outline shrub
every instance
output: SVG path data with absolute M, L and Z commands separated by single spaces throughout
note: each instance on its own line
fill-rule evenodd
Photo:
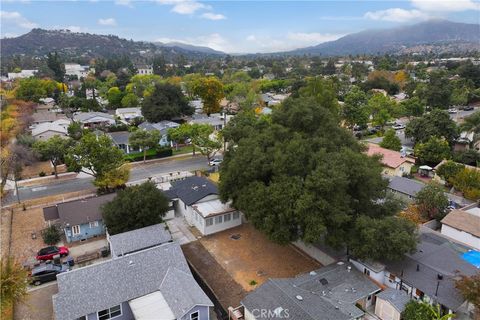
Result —
M 42 170 L 39 174 L 40 177 L 42 177 L 46 176 L 46 173 L 43 171 Z
M 249 285 L 254 286 L 258 284 L 256 280 L 251 280 L 249 283 Z
M 53 245 L 57 244 L 60 240 L 60 232 L 59 228 L 55 225 L 52 225 L 47 228 L 43 230 L 42 231 L 41 233 L 44 243 L 48 245 Z

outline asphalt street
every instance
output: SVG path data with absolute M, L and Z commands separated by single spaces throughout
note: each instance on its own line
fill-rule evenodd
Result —
M 158 175 L 181 171 L 187 171 L 202 170 L 208 168 L 207 158 L 201 156 L 197 156 L 192 158 L 174 159 L 165 161 L 158 163 L 150 163 L 138 165 L 131 169 L 129 182 L 133 182 Z M 20 201 L 27 200 L 65 193 L 85 190 L 93 188 L 92 181 L 93 177 L 77 178 L 72 180 L 60 181 L 56 183 L 51 183 L 43 185 L 37 185 L 29 187 L 20 187 L 19 190 Z M 16 201 L 16 196 L 11 191 L 2 201 L 2 206 L 10 204 Z

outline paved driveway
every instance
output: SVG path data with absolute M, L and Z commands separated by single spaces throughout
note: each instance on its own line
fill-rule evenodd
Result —
M 56 282 L 51 283 L 47 284 L 34 288 L 29 291 L 24 301 L 16 304 L 14 310 L 14 320 L 50 320 L 54 319 L 53 314 L 52 296 L 58 292 L 58 288 Z

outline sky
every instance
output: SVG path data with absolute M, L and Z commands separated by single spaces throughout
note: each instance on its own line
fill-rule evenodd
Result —
M 17 0 L 1 0 L 0 23 L 0 37 L 15 37 L 28 32 L 33 28 L 54 29 L 68 29 L 75 32 L 85 32 L 99 34 L 113 34 L 123 38 L 135 40 L 169 42 L 174 41 L 209 47 L 229 53 L 275 52 L 310 46 L 337 39 L 347 34 L 369 29 L 383 29 L 438 18 L 467 23 L 480 23 L 480 0 L 413 0 L 391 1 L 339 0 L 333 1 L 231 1 L 163 0 L 138 1 L 134 0 L 73 0 L 69 1 Z

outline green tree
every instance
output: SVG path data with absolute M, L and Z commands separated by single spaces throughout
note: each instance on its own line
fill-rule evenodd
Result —
M 102 209 L 102 213 L 105 224 L 110 235 L 112 235 L 137 229 L 160 223 L 162 222 L 165 214 L 168 210 L 168 200 L 160 189 L 158 189 L 154 183 L 149 181 L 138 185 L 130 186 L 123 190 L 118 191 L 117 196 L 110 202 L 104 205 Z
M 139 148 L 143 150 L 143 162 L 145 163 L 146 159 L 147 151 L 154 148 L 158 147 L 161 136 L 160 132 L 157 130 L 153 130 L 149 131 L 140 129 L 131 133 L 129 138 L 129 142 L 133 148 Z
M 70 138 L 76 141 L 77 141 L 82 137 L 85 130 L 84 128 L 83 130 L 82 124 L 79 122 L 73 121 L 68 127 L 67 129 L 68 135 Z M 86 129 L 87 133 L 88 131 L 88 129 Z
M 476 133 L 480 133 L 480 112 L 477 111 L 469 116 L 464 118 L 464 120 L 460 127 L 461 131 L 473 131 Z
M 446 214 L 449 201 L 442 186 L 438 184 L 434 183 L 430 183 L 417 193 L 415 202 L 420 213 L 424 217 L 430 219 L 435 219 L 439 220 L 443 218 Z
M 394 101 L 387 97 L 382 94 L 374 94 L 368 101 L 368 105 L 371 112 L 373 123 L 382 127 L 382 131 L 388 121 L 392 118 L 394 110 L 395 105 L 395 101 Z
M 478 200 L 480 197 L 480 172 L 475 168 L 469 169 L 471 168 L 464 168 L 449 180 L 454 187 L 462 192 L 466 198 L 473 200 Z
M 202 154 L 206 156 L 209 161 L 222 146 L 221 142 L 216 139 L 212 139 L 212 135 L 214 131 L 210 125 L 204 124 L 183 124 L 176 128 L 169 129 L 168 135 L 170 140 L 178 142 L 187 141 L 185 140 L 190 139 L 193 146 L 193 155 L 195 155 L 196 149 L 199 149 Z
M 480 312 L 480 273 L 475 274 L 469 277 L 465 276 L 461 276 L 461 278 L 456 281 L 456 287 L 460 292 L 464 299 L 473 304 L 476 310 L 477 314 Z
M 55 80 L 59 82 L 63 82 L 64 80 L 65 73 L 65 69 L 63 64 L 57 52 L 52 53 L 48 53 L 47 58 L 47 64 L 48 68 L 52 70 L 54 75 Z
M 223 201 L 232 200 L 235 207 L 242 211 L 254 226 L 276 242 L 285 244 L 297 240 L 313 243 L 323 241 L 335 247 L 349 246 L 357 252 L 359 258 L 367 258 L 371 251 L 353 243 L 365 221 L 359 218 L 364 217 L 383 221 L 375 224 L 375 230 L 371 231 L 377 237 L 385 234 L 378 228 L 393 224 L 398 228 L 396 234 L 407 237 L 401 241 L 388 241 L 392 245 L 381 248 L 382 254 L 396 257 L 415 249 L 415 235 L 408 224 L 399 224 L 393 219 L 384 219 L 397 213 L 398 203 L 391 197 L 381 202 L 376 200 L 386 198 L 387 181 L 381 177 L 382 169 L 378 157 L 369 157 L 362 152 L 363 148 L 349 132 L 339 126 L 340 117 L 330 106 L 334 105 L 335 94 L 328 96 L 334 101 L 326 101 L 324 106 L 316 96 L 285 100 L 268 120 L 252 117 L 247 113 L 227 124 L 226 137 L 232 145 L 226 153 L 220 173 L 220 193 Z
M 424 142 L 428 141 L 432 136 L 443 137 L 451 144 L 458 136 L 457 128 L 455 123 L 446 111 L 436 109 L 421 117 L 411 120 L 407 125 L 405 131 L 405 135 L 414 139 L 415 143 Z
M 462 164 L 460 164 L 450 160 L 449 160 L 444 163 L 436 170 L 436 174 L 440 176 L 443 179 L 448 182 L 450 182 L 450 179 L 454 177 L 461 171 L 466 167 Z
M 54 168 L 55 178 L 58 178 L 58 174 L 57 169 L 58 165 L 64 161 L 64 157 L 70 145 L 70 140 L 56 135 L 45 141 L 38 141 L 34 143 L 33 148 L 40 156 L 42 160 L 49 160 Z
M 1 295 L 0 297 L 2 313 L 4 315 L 8 309 L 12 308 L 14 303 L 23 299 L 27 295 L 28 279 L 28 271 L 24 268 L 11 257 L 2 257 L 0 263 L 1 268 L 0 273 L 0 279 L 1 277 L 0 288 Z
M 351 90 L 345 95 L 343 109 L 343 117 L 349 126 L 355 125 L 364 126 L 368 123 L 370 113 L 367 102 L 368 102 L 366 94 L 357 86 L 353 86 Z
M 128 169 L 119 170 L 124 165 L 124 155 L 122 151 L 116 147 L 108 136 L 104 135 L 97 136 L 92 133 L 85 133 L 82 137 L 75 145 L 68 150 L 65 160 L 69 169 L 79 172 L 80 171 L 95 177 L 95 181 L 116 181 L 115 185 L 109 185 L 106 187 L 116 187 L 124 184 L 128 179 L 128 174 L 125 176 L 125 170 L 128 172 Z M 116 173 L 121 174 L 121 178 L 126 176 L 127 179 L 122 183 L 118 183 L 118 179 L 113 179 Z M 110 179 L 106 179 L 107 175 Z
M 137 107 L 139 103 L 138 97 L 134 94 L 132 93 L 128 93 L 122 98 L 121 102 L 121 106 L 127 108 L 127 107 L 130 108 Z
M 404 311 L 402 313 L 402 319 L 407 320 L 449 320 L 454 318 L 456 316 L 453 314 L 447 314 L 442 316 L 440 310 L 440 306 L 438 305 L 434 306 L 424 301 L 411 300 L 407 304 Z
M 439 138 L 435 136 L 431 136 L 425 143 L 417 143 L 415 146 L 415 156 L 419 159 L 420 163 L 425 163 L 435 165 L 439 163 L 443 160 L 451 158 L 451 152 L 450 147 L 448 143 L 445 139 Z
M 220 102 L 224 96 L 224 92 L 223 85 L 216 77 L 209 77 L 207 78 L 202 78 L 195 82 L 194 89 L 195 94 L 201 98 L 203 102 L 203 111 L 209 116 L 210 114 L 220 112 L 221 109 Z
M 159 122 L 163 120 L 171 120 L 172 118 L 184 115 L 189 115 L 193 113 L 193 109 L 189 105 L 179 86 L 166 83 L 164 84 L 156 84 L 153 92 L 145 98 L 142 104 L 142 115 L 150 122 Z
M 396 151 L 399 151 L 402 147 L 401 141 L 399 137 L 396 135 L 396 131 L 392 129 L 388 129 L 390 130 L 387 130 L 380 144 L 381 147 Z
M 418 97 L 412 97 L 412 98 L 405 100 L 400 103 L 404 109 L 407 115 L 411 117 L 419 117 L 423 115 L 425 110 L 424 106 Z
M 16 98 L 27 101 L 39 102 L 39 99 L 48 97 L 53 95 L 56 88 L 56 84 L 54 81 L 46 79 L 40 79 L 32 77 L 31 78 L 21 79 L 15 91 Z
M 43 240 L 45 244 L 50 245 L 56 245 L 61 239 L 61 233 L 59 229 L 56 225 L 52 225 L 42 230 L 41 234 Z
M 107 92 L 107 99 L 111 108 L 118 108 L 121 104 L 121 102 L 124 96 L 124 93 L 117 87 L 111 87 Z

